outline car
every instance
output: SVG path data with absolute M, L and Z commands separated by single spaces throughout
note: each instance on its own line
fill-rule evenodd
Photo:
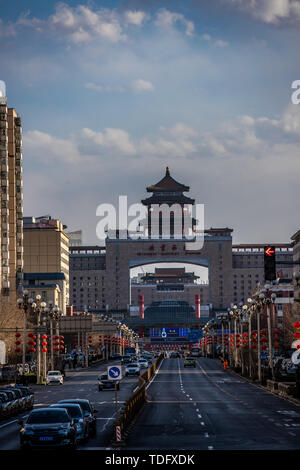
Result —
M 196 362 L 194 358 L 192 357 L 186 357 L 184 361 L 184 367 L 193 367 L 195 368 L 196 366 Z
M 76 442 L 80 441 L 84 442 L 88 439 L 89 435 L 89 424 L 80 405 L 73 403 L 67 403 L 63 404 L 54 404 L 50 405 L 50 408 L 59 408 L 66 409 L 72 418 L 76 426 Z
M 19 419 L 20 431 L 20 449 L 47 447 L 64 447 L 74 449 L 76 448 L 76 426 L 72 418 L 66 409 L 62 408 L 49 407 L 47 408 L 41 408 L 31 411 L 27 418 L 23 418 Z
M 61 372 L 56 370 L 52 371 L 48 371 L 48 372 L 46 380 L 47 385 L 56 384 L 63 384 L 63 377 Z
M 140 375 L 140 372 L 141 368 L 138 363 L 134 362 L 136 363 L 131 363 L 126 366 L 125 370 L 125 374 L 126 376 L 131 375 Z
M 27 387 L 23 386 L 19 384 L 16 384 L 15 387 L 16 388 L 20 390 L 23 396 L 26 400 L 26 409 L 30 410 L 33 409 L 34 403 L 34 392 L 32 391 Z
M 12 413 L 11 410 L 11 403 L 8 397 L 4 392 L 0 392 L 0 402 L 1 412 L 0 416 L 2 420 L 3 419 L 10 417 Z
M 83 399 L 75 398 L 73 399 L 67 399 L 61 400 L 60 399 L 59 404 L 70 403 L 75 403 L 80 405 L 82 409 L 87 420 L 89 429 L 89 434 L 94 437 L 97 433 L 97 427 L 96 422 L 97 424 L 95 413 L 99 412 L 98 411 L 94 409 L 92 405 L 88 399 Z
M 145 359 L 141 359 L 138 361 L 138 365 L 139 364 L 141 368 L 145 368 L 148 369 L 149 365 L 147 360 Z
M 13 391 L 16 397 L 18 404 L 18 412 L 22 412 L 22 411 L 26 410 L 27 406 L 27 401 L 20 390 L 20 389 L 10 386 L 5 387 Z
M 122 358 L 121 354 L 117 353 L 115 353 L 111 355 L 111 359 L 114 360 L 121 360 Z
M 174 352 L 171 352 L 169 357 L 172 358 L 180 358 L 180 353 L 178 352 L 172 351 Z
M 132 356 L 130 355 L 124 355 L 121 360 L 121 363 L 124 364 L 128 364 L 132 362 Z
M 17 398 L 15 394 L 11 389 L 5 388 L 0 388 L 0 392 L 4 392 L 7 396 L 11 405 L 10 410 L 11 408 L 11 415 L 16 415 L 19 411 L 19 403 Z
M 117 390 L 121 389 L 120 388 L 120 382 L 118 381 L 113 380 L 109 379 L 107 374 L 104 374 L 98 377 L 98 390 L 101 391 L 104 389 L 111 389 L 111 388 L 115 389 L 115 385 Z

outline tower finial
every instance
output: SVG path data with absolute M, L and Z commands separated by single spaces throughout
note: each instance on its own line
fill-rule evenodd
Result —
M 170 171 L 169 167 L 166 167 L 166 176 L 170 176 Z

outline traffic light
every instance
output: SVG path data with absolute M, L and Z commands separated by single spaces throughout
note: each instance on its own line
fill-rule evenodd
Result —
M 264 247 L 264 269 L 265 281 L 272 281 L 276 279 L 276 265 L 275 250 L 275 246 L 271 246 L 269 245 Z

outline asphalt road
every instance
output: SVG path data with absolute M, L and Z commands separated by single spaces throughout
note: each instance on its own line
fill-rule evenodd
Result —
M 295 450 L 300 448 L 300 407 L 272 394 L 228 371 L 224 372 L 221 366 L 213 359 L 198 358 L 196 368 L 183 368 L 183 359 L 172 358 L 164 360 L 156 376 L 147 389 L 148 402 L 140 414 L 127 440 L 127 449 L 175 450 Z
M 66 378 L 63 385 L 40 386 L 36 385 L 31 386 L 35 393 L 35 408 L 42 407 L 57 403 L 60 400 L 67 398 L 83 398 L 88 399 L 93 403 L 94 407 L 99 412 L 96 414 L 97 420 L 97 436 L 89 438 L 88 442 L 77 447 L 79 449 L 106 449 L 110 448 L 110 439 L 112 435 L 112 428 L 116 412 L 115 397 L 115 391 L 110 389 L 98 392 L 97 377 L 102 373 L 106 372 L 107 365 L 116 364 L 116 362 L 110 361 L 104 364 L 86 369 L 71 371 L 66 370 Z M 19 449 L 19 431 L 18 418 L 22 416 L 26 416 L 28 412 L 4 421 L 0 421 L 0 450 L 15 450 Z M 118 396 L 119 407 L 129 397 L 133 390 L 137 385 L 137 377 L 124 377 L 121 381 Z

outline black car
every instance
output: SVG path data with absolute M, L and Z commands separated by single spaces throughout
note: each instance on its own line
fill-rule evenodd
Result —
M 63 447 L 73 449 L 76 447 L 76 426 L 72 418 L 66 409 L 56 408 L 41 408 L 32 411 L 26 419 L 19 419 L 20 431 L 20 445 L 21 449 L 31 448 L 52 447 Z
M 75 399 L 68 399 L 60 400 L 59 402 L 60 404 L 65 403 L 75 403 L 80 405 L 83 410 L 84 414 L 87 419 L 89 428 L 89 432 L 91 436 L 95 436 L 97 433 L 96 417 L 95 415 L 98 411 L 93 409 L 92 405 L 88 399 L 79 399 L 73 398 Z
M 6 388 L 0 388 L 0 392 L 4 392 L 7 396 L 11 405 L 11 415 L 16 415 L 19 411 L 19 403 L 17 397 L 14 392 L 10 389 Z
M 0 418 L 3 419 L 7 418 L 11 416 L 11 404 L 8 397 L 4 392 L 0 392 Z
M 6 388 L 13 391 L 17 399 L 18 405 L 18 412 L 21 412 L 26 410 L 27 406 L 27 401 L 25 397 L 19 388 L 16 388 L 12 386 L 7 386 Z
M 111 359 L 114 360 L 121 360 L 122 358 L 121 354 L 115 353 L 111 355 Z
M 73 403 L 67 403 L 63 404 L 61 403 L 59 404 L 54 404 L 50 405 L 50 408 L 57 408 L 66 409 L 72 418 L 76 426 L 76 440 L 84 442 L 87 440 L 89 435 L 88 422 L 80 405 Z
M 170 354 L 170 358 L 180 358 L 180 353 L 178 352 L 171 352 Z
M 107 374 L 102 374 L 98 379 L 98 390 L 101 391 L 104 389 L 108 389 L 115 388 L 115 383 L 118 391 L 120 389 L 120 385 L 119 381 L 116 381 L 109 379 Z
M 121 360 L 121 363 L 124 364 L 128 364 L 132 362 L 132 356 L 130 355 L 124 355 Z

